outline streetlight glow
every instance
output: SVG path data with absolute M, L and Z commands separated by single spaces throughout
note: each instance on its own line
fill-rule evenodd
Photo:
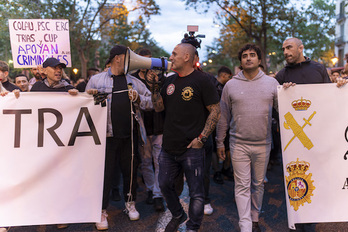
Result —
M 78 74 L 78 69 L 76 68 L 75 68 L 72 70 L 76 76 L 77 72 Z
M 334 66 L 335 66 L 339 59 L 334 55 L 331 59 L 331 61 L 333 65 Z

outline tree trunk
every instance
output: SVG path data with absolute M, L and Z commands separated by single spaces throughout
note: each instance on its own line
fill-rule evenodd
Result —
M 83 78 L 87 78 L 87 67 L 89 59 L 86 58 L 83 50 L 82 49 L 78 49 L 79 53 L 79 57 L 81 65 L 81 77 Z

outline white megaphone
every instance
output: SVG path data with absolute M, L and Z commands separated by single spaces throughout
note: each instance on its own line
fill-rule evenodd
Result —
M 171 69 L 171 65 L 172 63 L 164 58 L 150 58 L 141 56 L 132 51 L 129 47 L 126 52 L 125 58 L 125 62 L 124 73 L 126 74 L 134 70 L 141 69 L 152 69 L 161 70 L 166 72 L 170 70 Z

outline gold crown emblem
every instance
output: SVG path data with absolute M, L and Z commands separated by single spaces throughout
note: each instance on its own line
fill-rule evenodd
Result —
M 302 99 L 294 100 L 292 103 L 292 107 L 297 111 L 303 111 L 308 109 L 311 105 L 311 101 L 309 100 L 303 99 L 303 97 L 300 98 Z
M 288 173 L 293 174 L 303 174 L 309 169 L 310 165 L 311 164 L 305 161 L 299 161 L 298 157 L 296 162 L 293 161 L 286 165 L 286 169 Z

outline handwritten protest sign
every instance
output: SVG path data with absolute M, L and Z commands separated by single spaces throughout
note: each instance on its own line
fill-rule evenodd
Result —
M 70 43 L 69 34 L 69 20 L 53 19 L 9 19 L 9 27 L 13 60 L 14 68 L 24 68 L 35 67 L 42 64 L 48 56 L 57 58 L 60 62 L 65 63 L 67 67 L 71 67 Z

